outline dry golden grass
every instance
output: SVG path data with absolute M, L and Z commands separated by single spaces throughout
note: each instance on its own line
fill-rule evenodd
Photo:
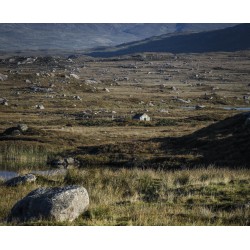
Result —
M 11 188 L 1 186 L 0 190 L 1 196 L 6 198 L 0 200 L 0 217 L 2 221 L 2 225 L 7 225 L 4 221 L 15 202 L 20 199 L 32 190 L 40 186 L 76 185 L 82 185 L 88 190 L 90 198 L 90 206 L 87 212 L 86 212 L 75 221 L 70 223 L 58 223 L 51 221 L 26 222 L 25 225 L 136 225 L 142 225 L 146 226 L 161 225 L 249 225 L 249 217 L 250 213 L 249 204 L 250 171 L 245 169 L 240 170 L 220 169 L 216 169 L 212 167 L 205 170 L 201 169 L 169 172 L 151 170 L 131 169 L 127 169 L 113 170 L 108 168 L 100 169 L 90 169 L 70 170 L 64 180 L 60 177 L 49 177 L 54 180 L 53 184 L 45 179 L 38 179 L 36 184 Z
M 172 148 L 168 139 L 191 134 L 200 129 L 241 112 L 233 110 L 222 110 L 225 106 L 244 107 L 249 106 L 249 101 L 242 98 L 249 93 L 249 51 L 230 53 L 184 54 L 179 55 L 177 61 L 172 54 L 163 54 L 157 59 L 153 56 L 145 61 L 138 61 L 134 58 L 119 61 L 107 60 L 91 60 L 84 58 L 78 58 L 70 66 L 79 69 L 80 80 L 66 79 L 62 76 L 69 73 L 69 66 L 66 62 L 58 67 L 54 77 L 44 76 L 36 76 L 35 73 L 42 71 L 51 73 L 52 68 L 47 65 L 0 65 L 1 73 L 10 75 L 7 80 L 0 83 L 0 98 L 4 97 L 8 99 L 9 106 L 0 105 L 0 132 L 19 123 L 26 123 L 34 133 L 15 137 L 0 137 L 0 170 L 6 157 L 18 159 L 14 164 L 24 163 L 18 171 L 27 172 L 39 161 L 40 166 L 46 163 L 48 157 L 58 154 L 63 155 L 73 155 L 92 168 L 70 171 L 65 180 L 59 179 L 53 185 L 79 184 L 85 186 L 90 194 L 91 203 L 90 210 L 73 223 L 64 223 L 68 225 L 249 225 L 249 170 L 238 170 L 207 168 L 195 164 L 202 156 L 202 152 L 192 151 L 188 148 L 178 151 Z M 0 200 L 0 216 L 3 225 L 6 225 L 5 219 L 13 204 L 34 188 L 51 185 L 49 181 L 39 180 L 36 184 L 14 188 L 0 187 L 0 195 L 5 198 Z M 146 112 L 153 118 L 151 123 L 132 124 L 129 120 L 136 112 Z M 54 84 L 53 93 L 34 93 L 29 90 L 31 84 L 25 83 L 26 78 L 44 88 Z M 152 170 L 159 168 L 151 165 L 159 160 L 167 169 L 173 166 L 176 170 L 190 165 L 201 168 L 192 170 L 174 171 Z M 110 123 L 113 110 L 116 118 L 126 118 L 126 123 Z M 88 120 L 77 116 L 87 110 L 91 110 L 93 117 Z M 197 110 L 183 109 L 183 106 L 194 106 L 198 104 L 205 105 L 205 109 Z M 137 159 L 131 169 L 124 169 L 122 164 L 129 163 L 135 158 Z M 54 222 L 42 221 L 28 224 L 55 225 Z M 181 99 L 192 101 L 188 104 L 179 102 L 174 99 L 177 95 Z M 46 110 L 36 110 L 35 105 L 42 102 Z M 85 80 L 96 78 L 97 83 L 86 84 Z M 156 126 L 157 121 L 165 119 L 165 125 Z M 143 171 L 135 166 L 141 167 L 146 162 L 150 163 Z M 19 70 L 18 74 L 8 72 L 9 69 Z M 105 162 L 107 167 L 93 168 Z M 108 167 L 110 163 L 116 163 L 112 170 Z M 92 147 L 99 153 L 89 153 Z M 214 99 L 205 99 L 205 93 Z M 81 100 L 74 100 L 75 95 L 80 96 Z M 136 64 L 137 68 L 126 68 Z M 106 93 L 103 88 L 107 88 L 111 91 Z M 159 111 L 166 109 L 168 113 Z M 130 77 L 127 81 L 123 77 Z M 248 161 L 244 166 L 248 168 Z M 178 90 L 173 90 L 173 85 Z M 90 125 L 86 124 L 90 119 Z M 19 91 L 20 95 L 15 94 Z

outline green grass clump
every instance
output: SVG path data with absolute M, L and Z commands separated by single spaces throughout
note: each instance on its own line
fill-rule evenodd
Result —
M 8 143 L 2 144 L 0 146 L 0 163 L 2 166 L 6 166 L 9 168 L 15 169 L 21 167 L 28 167 L 37 166 L 37 167 L 46 165 L 48 157 L 52 154 L 51 153 L 48 148 L 45 147 L 37 143 L 25 143 L 12 142 Z

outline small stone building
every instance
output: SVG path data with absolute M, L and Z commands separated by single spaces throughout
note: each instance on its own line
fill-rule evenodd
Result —
M 145 113 L 141 114 L 137 114 L 132 117 L 133 120 L 148 121 L 150 121 L 150 117 Z

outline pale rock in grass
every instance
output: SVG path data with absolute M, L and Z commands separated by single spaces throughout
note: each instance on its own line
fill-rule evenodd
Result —
M 83 187 L 79 186 L 67 186 L 65 187 L 43 188 L 39 188 L 31 192 L 25 197 L 16 203 L 11 210 L 8 220 L 9 222 L 14 221 L 20 222 L 29 220 L 34 221 L 43 219 L 46 220 L 52 220 L 60 222 L 67 221 L 72 221 L 79 217 L 82 213 L 88 209 L 89 203 L 89 198 L 87 190 Z
M 0 81 L 4 81 L 7 80 L 8 76 L 9 75 L 5 75 L 0 73 Z
M 159 112 L 164 113 L 169 113 L 169 111 L 165 109 L 160 109 Z
M 204 109 L 206 107 L 203 105 L 196 105 L 195 108 L 197 110 Z
M 94 84 L 99 83 L 95 80 L 88 79 L 84 81 L 86 82 L 84 83 L 89 84 Z
M 74 165 L 75 163 L 75 159 L 73 157 L 69 157 L 65 159 L 66 164 L 69 165 Z
M 3 98 L 0 98 L 0 105 L 8 106 L 8 102 L 7 99 Z
M 80 96 L 74 96 L 72 97 L 76 100 L 82 100 Z
M 25 124 L 18 124 L 17 128 L 22 132 L 26 132 L 28 130 L 28 126 Z
M 33 83 L 28 79 L 27 79 L 24 81 L 28 84 L 29 84 Z
M 70 77 L 72 77 L 78 80 L 81 78 L 77 75 L 72 73 L 71 75 L 70 73 Z
M 188 99 L 189 100 L 185 100 L 180 98 L 176 98 L 176 101 L 183 103 L 190 103 L 192 101 Z
M 37 109 L 41 109 L 41 110 L 45 109 L 43 105 L 42 104 L 38 104 L 35 106 Z

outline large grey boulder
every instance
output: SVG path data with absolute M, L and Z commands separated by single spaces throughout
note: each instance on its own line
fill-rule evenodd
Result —
M 32 174 L 25 174 L 27 175 L 19 176 L 15 177 L 6 181 L 4 184 L 6 186 L 17 186 L 23 184 L 34 182 L 36 181 L 36 176 Z
M 42 219 L 49 220 L 54 220 L 59 222 L 68 221 L 72 221 L 75 219 L 85 211 L 86 211 L 89 205 L 89 197 L 87 191 L 84 187 L 78 186 L 68 186 L 64 187 L 44 188 L 39 188 L 31 192 L 25 197 L 21 200 L 17 202 L 11 210 L 10 215 L 8 219 L 9 222 L 14 221 L 19 221 L 38 220 Z

